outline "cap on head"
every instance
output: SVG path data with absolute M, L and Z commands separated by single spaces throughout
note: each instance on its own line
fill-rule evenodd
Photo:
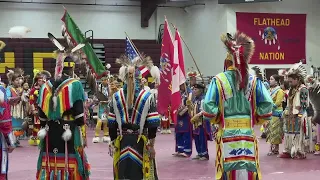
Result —
M 195 88 L 204 90 L 205 88 L 206 87 L 202 84 L 198 84 L 200 83 L 196 84 L 195 83 L 194 88 Z

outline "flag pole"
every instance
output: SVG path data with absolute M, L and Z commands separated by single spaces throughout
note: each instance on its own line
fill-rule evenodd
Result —
M 204 85 L 204 79 L 202 74 L 198 66 L 192 53 L 191 52 L 190 48 L 189 47 L 185 41 L 184 40 L 180 33 L 179 32 L 180 36 L 180 37 L 187 48 L 188 51 L 191 56 L 194 63 L 197 69 L 200 74 L 200 76 L 202 80 L 202 81 Z M 178 30 L 174 24 L 173 23 L 169 23 L 175 28 L 173 29 Z
M 141 54 L 135 45 L 130 38 L 126 32 L 125 31 L 126 36 L 134 47 L 138 54 L 141 60 L 143 59 L 142 55 Z

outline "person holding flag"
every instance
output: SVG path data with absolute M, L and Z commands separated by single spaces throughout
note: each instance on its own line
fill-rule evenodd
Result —
M 225 71 L 215 76 L 212 80 L 206 93 L 203 107 L 204 111 L 202 112 L 204 119 L 214 124 L 219 124 L 216 140 L 217 145 L 216 149 L 217 153 L 216 158 L 216 180 L 252 180 L 261 179 L 257 138 L 255 136 L 253 126 L 262 124 L 266 121 L 271 119 L 273 106 L 272 98 L 260 79 L 255 76 L 250 76 L 248 70 L 248 64 L 254 52 L 254 41 L 242 32 L 237 32 L 233 35 L 227 33 L 222 35 L 221 39 L 228 51 L 228 55 L 225 61 Z
M 192 125 L 190 120 L 191 118 L 190 114 L 192 110 L 191 111 L 192 99 L 192 92 L 190 88 L 186 84 L 185 70 L 183 53 L 181 41 L 181 37 L 176 27 L 174 46 L 174 58 L 172 68 L 172 81 L 171 85 L 172 89 L 171 100 L 171 111 L 173 114 L 172 118 L 175 123 L 175 132 L 176 146 L 174 156 L 190 157 L 192 153 Z
M 88 180 L 90 175 L 90 167 L 85 153 L 86 139 L 85 117 L 84 113 L 85 95 L 82 83 L 77 79 L 74 78 L 74 68 L 63 65 L 70 64 L 78 59 L 80 53 L 84 55 L 85 59 L 80 59 L 84 61 L 86 78 L 93 82 L 88 83 L 93 91 L 97 90 L 95 78 L 103 76 L 108 73 L 94 52 L 92 47 L 66 10 L 61 20 L 63 21 L 62 34 L 68 46 L 64 47 L 50 32 L 48 36 L 57 49 L 53 54 L 56 60 L 56 64 L 54 78 L 44 84 L 39 90 L 37 102 L 41 128 L 37 134 L 40 140 L 39 149 L 40 149 L 38 161 L 36 178 L 40 180 L 75 179 Z

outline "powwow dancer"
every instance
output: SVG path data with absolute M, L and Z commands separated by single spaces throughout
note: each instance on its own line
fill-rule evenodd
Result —
M 317 139 L 316 137 L 315 151 L 315 155 L 320 155 L 320 83 L 316 81 L 309 87 L 309 96 L 311 104 L 312 104 L 313 112 L 312 122 L 315 123 L 316 123 L 317 128 L 316 129 L 317 134 L 316 132 Z
M 100 141 L 100 137 L 99 139 L 101 128 L 102 126 L 103 128 L 103 136 L 102 141 L 105 142 L 109 143 L 110 142 L 109 131 L 107 125 L 107 118 L 109 109 L 108 106 L 109 103 L 111 98 L 110 79 L 110 72 L 107 73 L 109 74 L 101 78 L 101 83 L 98 87 L 98 92 L 97 90 L 96 96 L 99 101 L 98 110 L 98 117 L 96 126 L 95 131 L 95 136 L 92 141 L 94 143 L 99 143 Z M 111 66 L 109 63 L 107 66 L 107 69 L 111 68 Z
M 79 61 L 79 57 L 84 57 L 79 52 L 83 52 L 85 57 L 90 57 L 90 59 L 84 59 L 87 71 L 87 80 L 91 90 L 95 92 L 96 88 L 96 82 L 93 82 L 98 71 L 106 73 L 104 67 L 96 56 L 92 48 L 70 16 L 66 10 L 62 20 L 64 24 L 62 28 L 62 33 L 68 45 L 68 48 L 62 46 L 52 34 L 48 32 L 48 37 L 58 49 L 55 53 L 56 61 L 56 65 L 54 79 L 46 82 L 39 91 L 39 96 L 37 102 L 39 109 L 39 117 L 42 129 L 38 132 L 38 136 L 41 140 L 39 147 L 40 151 L 37 169 L 37 180 L 50 180 L 61 179 L 66 180 L 70 179 L 85 180 L 89 180 L 90 171 L 90 167 L 84 151 L 86 134 L 84 126 L 84 110 L 85 94 L 82 84 L 79 80 L 74 78 L 73 66 L 64 67 L 64 64 L 70 64 Z
M 138 68 L 142 65 L 149 68 L 151 74 L 159 83 L 160 77 L 160 72 L 158 68 L 154 66 L 150 57 L 142 57 L 138 60 L 132 61 L 125 56 L 121 56 L 116 62 L 122 65 L 119 71 L 119 78 L 125 83 L 123 87 L 113 95 L 110 105 L 110 111 L 108 117 L 108 125 L 111 139 L 110 148 L 110 155 L 113 156 L 114 180 L 127 179 L 146 179 L 158 179 L 155 161 L 155 151 L 154 147 L 157 129 L 160 124 L 160 118 L 156 108 L 156 100 L 154 96 L 150 91 L 141 89 L 140 86 L 141 74 Z
M 23 137 L 25 133 L 22 126 L 25 116 L 23 107 L 22 96 L 23 90 L 21 86 L 21 85 L 23 81 L 23 77 L 24 71 L 20 68 L 16 68 L 12 70 L 8 70 L 7 77 L 8 77 L 9 85 L 6 89 L 7 89 L 6 94 L 8 98 L 11 108 L 12 124 L 15 137 L 16 136 L 17 140 L 16 142 L 19 147 L 20 144 L 19 139 L 23 138 Z
M 0 180 L 7 180 L 8 178 L 8 162 L 9 160 L 8 153 L 10 153 L 14 150 L 16 142 L 15 143 L 16 139 L 12 131 L 12 123 L 10 111 L 10 107 L 6 93 L 6 89 L 2 86 L 0 86 L 0 133 L 1 153 L 0 151 L 1 163 L 0 167 L 1 169 L 0 176 Z
M 191 121 L 193 125 L 193 137 L 194 139 L 197 152 L 198 153 L 194 159 L 203 160 L 209 160 L 208 144 L 208 140 L 212 141 L 213 140 L 211 123 L 209 121 L 205 121 L 204 122 L 202 112 L 203 114 L 203 103 L 205 86 L 201 84 L 196 84 L 192 87 L 194 88 L 193 90 L 194 94 L 192 112 L 190 113 L 192 118 Z
M 175 151 L 174 156 L 185 157 L 190 157 L 192 153 L 192 126 L 190 113 L 192 110 L 192 90 L 189 88 L 184 84 L 182 84 L 181 86 L 180 84 L 181 101 L 182 101 L 177 113 L 177 121 L 175 124 L 175 142 L 176 140 Z
M 226 33 L 221 38 L 229 53 L 225 61 L 225 72 L 220 73 L 212 80 L 205 96 L 203 117 L 215 124 L 219 124 L 219 128 L 216 139 L 217 144 L 216 171 L 216 180 L 250 180 L 257 179 L 262 180 L 259 161 L 258 145 L 257 140 L 254 134 L 253 126 L 262 124 L 267 120 L 271 119 L 273 103 L 269 93 L 261 81 L 261 80 L 254 76 L 249 76 L 248 69 L 248 64 L 254 52 L 254 41 L 243 33 L 238 32 L 233 35 Z
M 285 94 L 281 88 L 280 87 L 280 76 L 276 74 L 275 74 L 270 77 L 270 96 L 271 96 L 274 103 L 273 108 L 272 114 L 272 118 L 268 125 L 267 130 L 267 137 L 266 139 L 269 144 L 270 142 L 270 150 L 268 153 L 269 156 L 279 154 L 279 146 L 282 142 L 283 132 L 283 124 L 281 118 L 283 110 L 282 104 Z
M 309 104 L 308 90 L 305 84 L 305 79 L 307 75 L 306 69 L 302 65 L 302 63 L 295 63 L 290 69 L 287 74 L 290 87 L 287 107 L 284 111 L 283 115 L 284 121 L 284 150 L 282 154 L 277 157 L 283 158 L 306 159 L 305 146 L 309 137 L 308 123 L 307 116 L 307 108 Z
M 28 141 L 30 145 L 38 145 L 40 142 L 39 137 L 38 139 L 37 134 L 40 129 L 40 122 L 38 112 L 38 108 L 37 101 L 40 87 L 49 79 L 51 78 L 51 74 L 47 71 L 43 70 L 44 71 L 41 71 L 34 69 L 34 77 L 32 87 L 29 93 L 29 100 L 31 115 L 33 119 L 32 124 L 32 134 L 29 139 L 29 141 Z

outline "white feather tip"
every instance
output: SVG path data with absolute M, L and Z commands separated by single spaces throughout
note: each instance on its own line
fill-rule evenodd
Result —
M 278 76 L 279 75 L 281 76 L 285 74 L 285 71 L 282 69 L 281 68 L 278 72 Z
M 38 138 L 40 139 L 44 139 L 47 133 L 47 130 L 43 128 L 39 130 L 37 134 Z
M 125 81 L 126 69 L 127 67 L 126 66 L 122 66 L 119 70 L 119 79 L 122 79 L 120 80 Z
M 155 80 L 155 82 L 160 83 L 160 71 L 158 67 L 156 66 L 152 66 L 150 70 L 151 77 L 152 76 Z
M 72 133 L 70 129 L 66 129 L 64 133 L 62 135 L 62 139 L 65 141 L 69 141 L 71 139 L 72 135 Z

